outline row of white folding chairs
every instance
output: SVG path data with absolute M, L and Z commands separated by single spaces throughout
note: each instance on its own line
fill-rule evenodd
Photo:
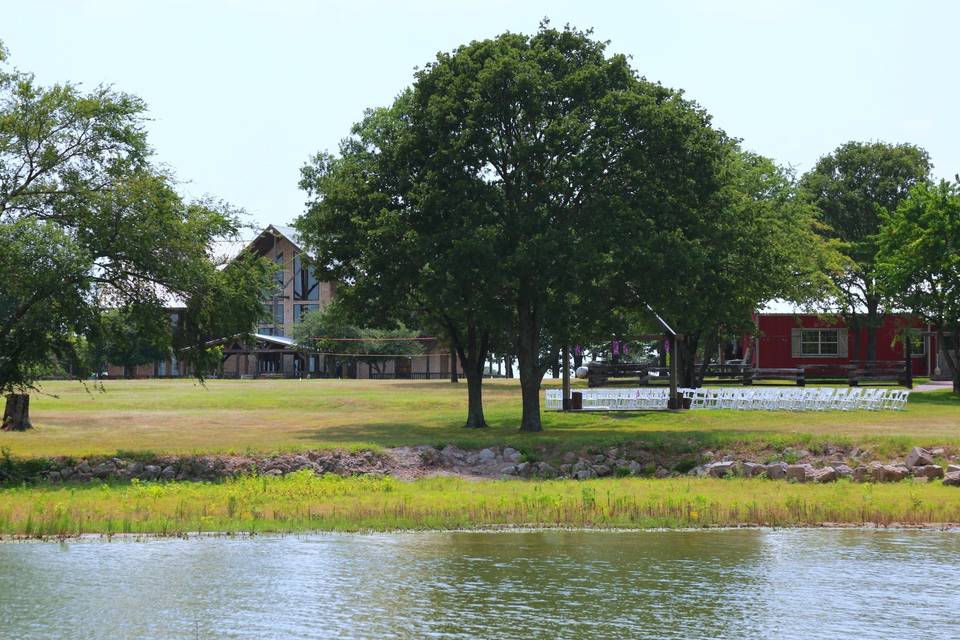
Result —
M 780 410 L 795 411 L 857 410 L 900 410 L 905 407 L 910 391 L 866 388 L 845 388 L 823 387 L 783 388 L 716 387 L 678 390 L 691 401 L 691 409 Z M 638 410 L 661 409 L 667 407 L 668 389 L 660 387 L 627 389 L 591 389 L 582 391 L 583 410 Z M 563 399 L 562 390 L 548 389 L 545 393 L 545 409 L 562 410 Z
M 599 410 L 627 410 L 660 409 L 666 406 L 668 391 L 663 388 L 646 388 L 642 389 L 590 389 L 582 392 L 582 407 L 586 410 L 592 409 Z
M 853 410 L 902 410 L 908 399 L 910 391 L 880 389 L 813 387 L 789 389 L 726 388 L 683 389 L 684 395 L 691 399 L 691 408 L 712 409 L 782 410 L 796 411 Z

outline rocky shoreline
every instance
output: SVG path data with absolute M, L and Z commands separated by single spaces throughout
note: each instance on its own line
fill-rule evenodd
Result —
M 593 447 L 564 452 L 542 449 L 528 454 L 508 446 L 468 450 L 451 445 L 440 447 L 400 447 L 378 451 L 317 450 L 273 455 L 212 455 L 64 458 L 35 459 L 17 475 L 0 466 L 0 482 L 80 483 L 95 481 L 211 481 L 246 475 L 280 476 L 306 470 L 319 475 L 390 475 L 406 481 L 430 475 L 456 475 L 470 478 L 567 479 L 586 480 L 601 477 L 643 477 L 662 478 L 682 476 L 709 477 L 758 477 L 799 482 L 830 482 L 845 478 L 855 482 L 893 482 L 909 479 L 921 482 L 942 478 L 944 485 L 960 486 L 960 457 L 955 449 L 943 447 L 925 449 L 917 447 L 901 460 L 881 460 L 867 449 L 824 446 L 816 453 L 791 447 L 748 452 L 727 451 L 669 452 L 627 444 L 601 449 Z

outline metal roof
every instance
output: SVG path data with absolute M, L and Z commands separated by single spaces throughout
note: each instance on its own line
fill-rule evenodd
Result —
M 284 336 L 264 335 L 266 334 L 253 333 L 252 335 L 255 339 L 284 346 L 293 347 L 299 346 L 294 339 Z

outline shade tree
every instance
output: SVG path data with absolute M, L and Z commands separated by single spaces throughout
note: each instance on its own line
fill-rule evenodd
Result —
M 914 186 L 928 181 L 932 165 L 926 151 L 916 145 L 853 141 L 842 145 L 819 160 L 814 168 L 801 177 L 802 194 L 819 209 L 823 236 L 835 241 L 847 260 L 843 267 L 832 272 L 836 295 L 825 298 L 824 310 L 842 315 L 853 329 L 863 329 L 866 335 L 866 345 L 858 345 L 858 352 L 863 347 L 866 360 L 876 360 L 878 330 L 882 323 L 884 312 L 891 310 L 891 300 L 879 285 L 876 266 L 877 238 L 882 222 L 882 213 L 895 211 Z
M 268 278 L 268 267 L 249 255 L 224 268 L 208 255 L 212 240 L 237 235 L 241 224 L 239 211 L 214 200 L 185 202 L 177 192 L 173 177 L 153 164 L 145 132 L 145 105 L 136 97 L 102 86 L 87 92 L 70 83 L 41 87 L 29 73 L 0 69 L 0 346 L 0 392 L 8 396 L 3 428 L 22 429 L 29 426 L 28 394 L 44 370 L 57 363 L 81 379 L 90 373 L 89 358 L 84 358 L 88 340 L 97 336 L 105 310 L 135 308 L 160 313 L 170 296 L 182 299 L 193 314 L 175 333 L 169 333 L 170 348 L 188 349 L 183 355 L 200 377 L 219 366 L 219 356 L 208 342 L 235 325 L 249 329 L 262 312 L 258 296 Z M 217 307 L 219 315 L 204 312 Z

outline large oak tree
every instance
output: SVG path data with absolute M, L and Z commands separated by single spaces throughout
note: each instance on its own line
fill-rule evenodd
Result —
M 802 191 L 820 211 L 825 237 L 838 241 L 840 249 L 848 259 L 847 265 L 833 274 L 837 295 L 832 298 L 834 304 L 827 310 L 841 313 L 852 328 L 866 330 L 865 360 L 876 360 L 878 330 L 882 323 L 884 311 L 890 310 L 890 300 L 879 285 L 876 270 L 877 239 L 882 220 L 882 213 L 895 211 L 913 186 L 928 181 L 931 165 L 927 152 L 917 146 L 906 144 L 848 142 L 818 161 L 815 167 L 801 178 Z
M 620 246 L 637 241 L 654 229 L 658 216 L 682 215 L 721 187 L 720 173 L 732 143 L 709 124 L 709 116 L 678 93 L 637 76 L 624 55 L 607 56 L 605 43 L 593 40 L 588 32 L 544 26 L 533 36 L 509 33 L 443 53 L 416 74 L 413 87 L 390 108 L 371 112 L 342 146 L 339 157 L 319 156 L 304 171 L 304 185 L 314 198 L 298 226 L 332 276 L 342 278 L 361 301 L 397 301 L 397 292 L 446 326 L 464 362 L 469 382 L 474 374 L 479 401 L 479 375 L 492 338 L 506 324 L 510 351 L 517 355 L 523 399 L 521 430 L 540 431 L 539 391 L 543 374 L 555 362 L 557 347 L 598 329 L 624 297 Z

